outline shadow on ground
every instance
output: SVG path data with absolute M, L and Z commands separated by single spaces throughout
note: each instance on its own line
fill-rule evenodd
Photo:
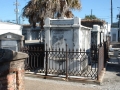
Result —
M 106 69 L 106 71 L 116 72 L 120 72 L 120 64 L 108 63 Z
M 120 64 L 110 63 L 108 63 L 106 69 L 106 71 L 111 72 L 116 72 L 116 75 L 119 76 L 120 76 Z

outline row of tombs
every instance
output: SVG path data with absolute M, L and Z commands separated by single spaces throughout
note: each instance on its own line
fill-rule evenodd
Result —
M 65 19 L 54 19 L 48 18 L 45 20 L 44 31 L 44 35 L 42 35 L 43 33 L 40 35 L 44 37 L 44 41 L 43 43 L 37 42 L 32 42 L 32 39 L 28 44 L 28 42 L 24 40 L 24 36 L 22 34 L 18 33 L 14 33 L 14 30 L 10 32 L 6 32 L 6 33 L 0 35 L 0 48 L 6 49 L 10 49 L 16 51 L 20 51 L 21 48 L 25 46 L 23 45 L 36 46 L 41 46 L 42 43 L 43 47 L 42 45 L 43 49 L 45 46 L 45 51 L 48 48 L 55 48 L 66 49 L 66 44 L 67 44 L 69 49 L 75 49 L 73 50 L 80 49 L 85 49 L 85 51 L 90 51 L 91 45 L 91 44 L 100 45 L 98 44 L 103 43 L 103 39 L 105 41 L 107 41 L 107 38 L 106 38 L 108 34 L 107 30 L 103 28 L 101 29 L 99 25 L 93 25 L 93 28 L 86 27 L 81 25 L 81 19 L 76 17 L 75 18 Z M 28 34 L 29 33 L 27 37 L 29 37 L 29 39 L 31 39 L 32 33 L 32 31 L 28 30 Z M 42 66 L 44 67 L 44 57 L 42 62 L 43 64 Z M 21 31 L 21 28 L 19 28 L 18 31 Z M 84 63 L 87 63 L 84 65 L 87 65 L 88 61 Z M 76 67 L 79 67 L 79 65 L 78 63 Z M 39 41 L 41 40 L 42 42 L 41 38 Z M 56 64 L 56 62 L 53 63 Z M 8 28 L 10 27 L 5 27 Z M 47 48 L 46 46 L 47 43 Z

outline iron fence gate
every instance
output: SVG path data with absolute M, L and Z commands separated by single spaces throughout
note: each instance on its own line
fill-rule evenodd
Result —
M 27 53 L 29 55 L 29 59 L 28 57 L 25 63 L 25 69 L 28 70 L 32 71 L 36 71 L 40 69 L 43 69 L 44 67 L 44 55 L 45 57 L 44 50 L 44 44 L 36 44 L 32 45 L 34 44 L 31 44 L 27 45 L 21 49 L 21 51 Z

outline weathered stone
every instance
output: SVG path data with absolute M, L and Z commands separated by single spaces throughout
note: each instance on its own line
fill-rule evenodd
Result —
M 23 44 L 24 36 L 22 35 L 9 32 L 5 33 L 0 35 L 0 48 L 9 49 L 16 51 L 20 51 L 23 46 Z
M 3 62 L 7 62 L 15 60 L 24 59 L 27 57 L 28 57 L 28 55 L 24 53 L 20 52 L 16 52 L 8 49 L 0 49 L 1 53 L 0 51 L 0 63 Z
M 11 51 L 13 50 L 4 49 L 0 49 L 0 90 L 25 90 L 24 87 L 24 70 L 25 72 L 24 67 L 24 63 L 25 59 L 29 56 L 27 54 L 19 52 Z

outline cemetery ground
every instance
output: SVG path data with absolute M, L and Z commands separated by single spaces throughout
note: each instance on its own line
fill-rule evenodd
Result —
M 120 64 L 116 63 L 117 59 L 110 59 L 110 63 L 109 61 L 106 66 L 106 70 L 102 81 L 100 85 L 94 83 L 94 84 L 87 83 L 83 82 L 84 83 L 78 82 L 68 82 L 64 81 L 47 79 L 37 78 L 29 77 L 25 77 L 25 85 L 26 89 L 24 90 L 120 90 L 120 84 L 119 86 L 120 80 Z M 112 64 L 111 62 L 112 60 Z

